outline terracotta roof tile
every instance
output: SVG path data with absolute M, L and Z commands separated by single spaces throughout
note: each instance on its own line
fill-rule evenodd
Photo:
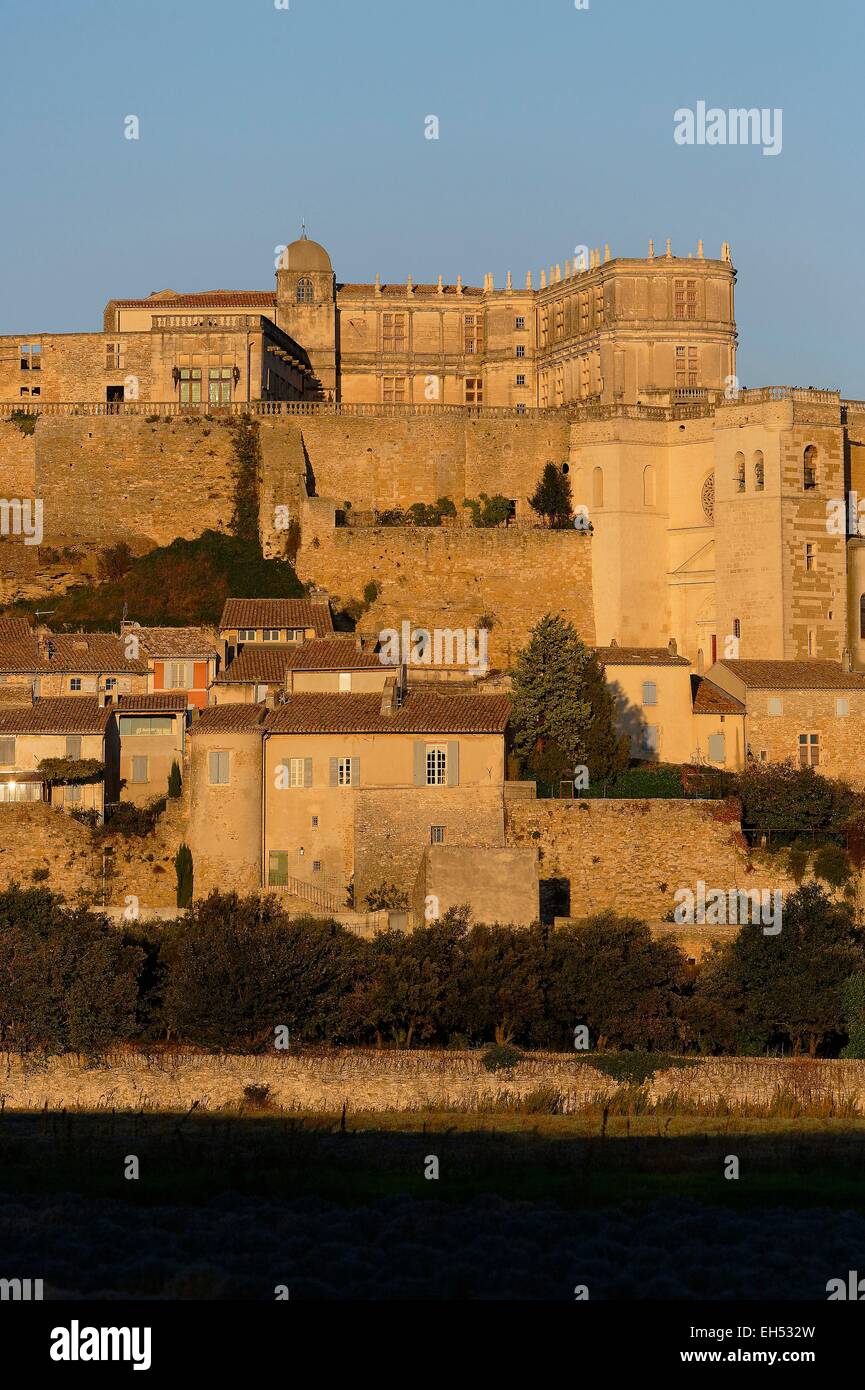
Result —
M 170 313 L 177 308 L 218 308 L 223 306 L 233 308 L 248 306 L 256 308 L 274 307 L 276 303 L 275 291 L 214 291 L 198 293 L 180 294 L 163 297 L 155 296 L 137 299 L 112 299 L 110 305 L 120 308 L 141 308 L 150 309 L 157 313 Z
M 179 694 L 154 692 L 154 693 L 134 695 L 119 695 L 116 704 L 119 713 L 134 711 L 141 712 L 185 712 L 188 704 L 186 694 Z
M 7 672 L 46 674 L 52 672 L 78 674 L 146 674 L 148 669 L 146 659 L 132 660 L 126 657 L 123 640 L 113 634 L 99 633 L 57 633 L 41 639 L 15 639 L 5 643 L 0 636 L 0 671 Z
M 155 627 L 130 625 L 125 635 L 133 634 L 139 637 L 141 646 L 151 658 L 176 657 L 203 658 L 220 654 L 220 649 L 201 627 Z
M 669 665 L 690 666 L 691 664 L 685 657 L 670 652 L 667 647 L 630 647 L 608 646 L 593 649 L 602 665 L 647 665 L 652 666 Z
M 67 733 L 74 734 L 103 733 L 112 715 L 112 706 L 100 706 L 96 697 L 71 696 L 67 697 L 39 699 L 25 708 L 0 708 L 0 734 L 60 734 Z
M 834 689 L 865 690 L 865 674 L 846 671 L 840 663 L 826 660 L 724 660 L 718 664 L 740 679 L 747 687 L 758 689 Z
M 745 714 L 745 705 L 704 677 L 691 675 L 693 710 L 694 714 Z
M 251 732 L 259 731 L 267 712 L 267 708 L 259 704 L 242 704 L 238 703 L 207 707 L 199 718 L 193 722 L 189 732 L 195 736 L 210 734 L 221 734 Z
M 232 598 L 226 600 L 220 623 L 220 630 L 244 628 L 314 628 L 318 637 L 325 637 L 333 632 L 333 623 L 328 601 L 304 598 L 248 599 Z
M 32 636 L 32 628 L 28 620 L 23 617 L 11 616 L 0 618 L 0 641 L 6 641 L 11 639 L 26 640 Z
M 269 713 L 265 726 L 266 733 L 303 733 L 354 732 L 447 734 L 452 733 L 504 733 L 512 704 L 506 696 L 476 695 L 443 697 L 414 691 L 407 695 L 402 706 L 389 714 L 381 714 L 381 694 L 302 694 L 289 696 L 285 703 Z
M 361 651 L 356 648 L 353 636 L 308 641 L 299 646 L 289 647 L 287 653 L 287 668 L 295 670 L 336 670 L 383 669 L 384 665 L 381 661 L 379 655 L 372 651 Z M 391 674 L 394 668 L 390 665 Z
M 244 647 L 221 673 L 217 679 L 217 685 L 248 683 L 283 684 L 288 656 L 290 649 L 283 644 L 252 644 Z

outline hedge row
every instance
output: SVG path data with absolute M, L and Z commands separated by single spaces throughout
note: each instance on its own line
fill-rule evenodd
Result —
M 331 921 L 286 918 L 276 900 L 213 894 L 178 922 L 114 927 L 94 912 L 68 909 L 47 890 L 12 888 L 0 895 L 0 1047 L 21 1051 L 98 1053 L 117 1043 L 170 1040 L 230 1051 L 269 1051 L 285 1027 L 292 1043 L 474 1046 L 494 1041 L 570 1050 L 577 1025 L 588 1026 L 591 1047 L 730 1053 L 803 1049 L 833 1056 L 845 1047 L 862 1056 L 865 1039 L 865 955 L 863 937 L 848 903 L 836 904 L 809 883 L 786 899 L 781 934 L 767 937 L 759 925 L 742 927 L 735 941 L 716 949 L 695 969 L 670 939 L 654 940 L 642 922 L 605 914 L 571 928 L 471 925 L 460 910 L 413 934 L 386 933 L 364 942 Z

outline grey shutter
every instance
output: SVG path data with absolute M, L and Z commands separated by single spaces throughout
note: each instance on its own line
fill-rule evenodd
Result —
M 708 756 L 710 761 L 720 763 L 725 763 L 725 736 L 722 732 L 708 736 Z
M 304 762 L 303 783 L 304 787 L 308 787 L 312 786 L 312 780 L 313 772 L 312 763 L 313 761 L 311 757 L 305 757 L 303 761 Z
M 329 760 L 329 785 L 333 787 L 338 785 L 338 758 L 332 756 Z
M 456 741 L 449 741 L 447 745 L 447 783 L 450 787 L 459 785 L 459 743 Z
M 414 786 L 426 786 L 425 747 L 424 741 L 416 740 L 413 745 L 413 754 Z
M 66 757 L 70 759 L 81 759 L 82 740 L 81 736 L 71 735 L 66 735 Z
M 355 786 L 360 784 L 360 757 L 352 757 L 350 761 L 351 773 L 350 772 L 351 781 L 351 785 Z

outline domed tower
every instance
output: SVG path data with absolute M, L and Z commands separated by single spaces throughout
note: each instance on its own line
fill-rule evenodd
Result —
M 287 246 L 280 257 L 276 276 L 276 323 L 305 349 L 319 381 L 323 398 L 339 399 L 338 385 L 335 276 L 330 258 L 324 247 L 307 237 L 304 230 L 302 237 Z

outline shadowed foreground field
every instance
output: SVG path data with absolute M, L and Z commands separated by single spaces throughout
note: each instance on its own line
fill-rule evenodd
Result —
M 694 1116 L 503 1116 L 358 1114 L 342 1130 L 339 1117 L 67 1114 L 6 1114 L 0 1120 L 0 1274 L 45 1278 L 47 1296 L 273 1299 L 276 1285 L 287 1285 L 293 1298 L 573 1299 L 574 1286 L 585 1283 L 594 1299 L 673 1298 L 826 1299 L 826 1281 L 865 1267 L 865 1122 L 853 1120 L 700 1119 Z M 724 1179 L 725 1163 L 732 1154 L 739 1159 L 740 1179 Z M 131 1155 L 138 1159 L 139 1179 L 124 1178 Z M 438 1159 L 438 1179 L 424 1177 L 431 1155 Z

